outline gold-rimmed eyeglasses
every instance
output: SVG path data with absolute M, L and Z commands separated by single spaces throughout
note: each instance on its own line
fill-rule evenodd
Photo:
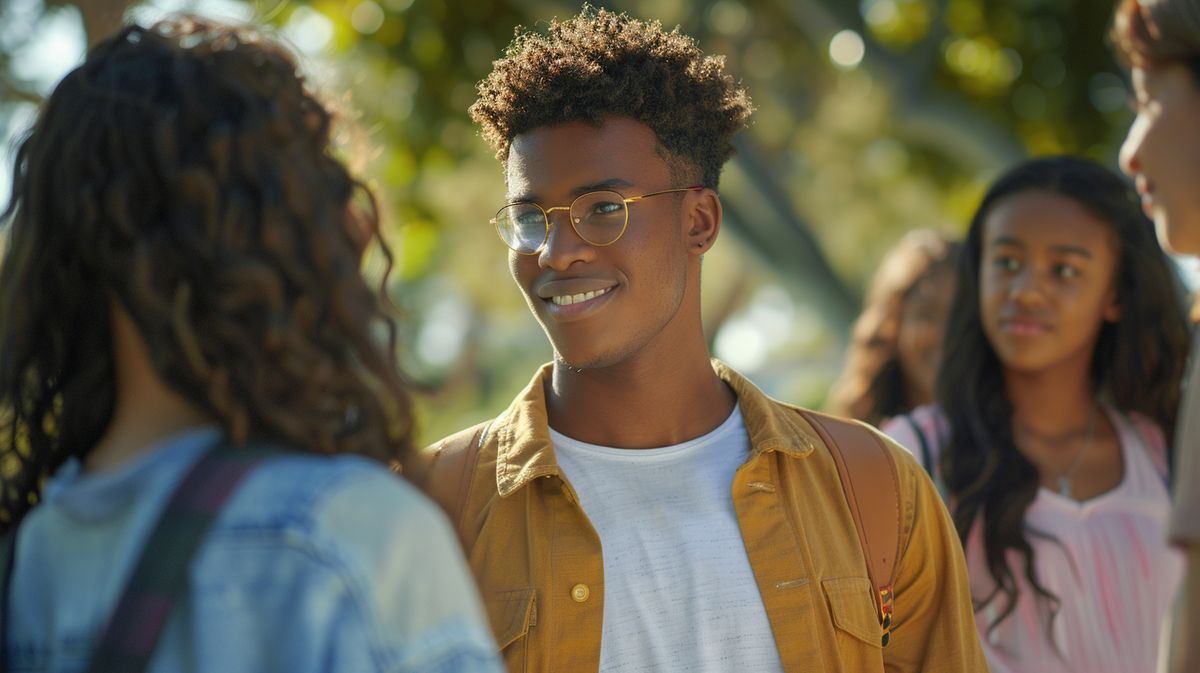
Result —
M 613 190 L 601 190 L 584 193 L 573 200 L 569 206 L 542 207 L 536 203 L 524 202 L 509 204 L 501 208 L 491 220 L 502 241 L 513 251 L 523 255 L 532 255 L 540 252 L 548 240 L 551 224 L 550 214 L 555 211 L 566 210 L 574 231 L 586 242 L 597 247 L 609 246 L 621 238 L 628 224 L 628 205 L 646 198 L 663 194 L 702 190 L 702 185 L 662 190 L 628 198 Z

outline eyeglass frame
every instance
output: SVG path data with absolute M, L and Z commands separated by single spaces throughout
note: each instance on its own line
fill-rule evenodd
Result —
M 594 247 L 606 247 L 614 244 L 621 239 L 628 226 L 629 216 L 629 204 L 638 202 L 648 197 L 665 194 L 704 190 L 704 185 L 692 185 L 687 187 L 662 190 L 632 197 L 626 197 L 614 189 L 595 189 L 579 195 L 569 205 L 544 208 L 534 201 L 520 201 L 507 204 L 497 210 L 490 222 L 499 237 L 508 249 L 520 255 L 531 256 L 540 254 L 547 244 L 552 226 L 551 215 L 554 211 L 565 210 L 572 228 L 583 241 Z M 570 216 L 570 210 L 577 201 L 593 194 L 606 192 L 615 194 L 622 199 L 625 217 L 620 231 L 612 241 L 602 244 L 597 244 L 587 240 L 576 228 L 576 222 Z M 545 225 L 545 231 L 542 242 L 532 252 L 526 252 L 513 248 L 500 232 L 499 225 L 500 214 L 512 206 L 533 205 L 542 212 Z

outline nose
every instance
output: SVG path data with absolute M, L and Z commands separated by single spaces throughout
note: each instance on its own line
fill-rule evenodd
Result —
M 1010 279 L 1009 290 L 1009 298 L 1019 306 L 1026 307 L 1039 305 L 1045 300 L 1045 296 L 1036 273 L 1033 269 L 1027 267 Z
M 1140 115 L 1131 126 L 1124 141 L 1121 146 L 1119 154 L 1119 163 L 1123 172 L 1130 177 L 1134 177 L 1141 171 L 1139 156 L 1140 149 L 1144 138 L 1147 124 Z
M 589 262 L 595 259 L 596 248 L 581 238 L 571 224 L 569 212 L 562 210 L 549 213 L 550 223 L 550 230 L 545 244 L 538 254 L 538 266 L 562 272 L 577 262 Z

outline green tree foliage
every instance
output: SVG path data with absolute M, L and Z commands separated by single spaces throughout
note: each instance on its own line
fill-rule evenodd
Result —
M 745 368 L 776 395 L 817 404 L 840 364 L 840 350 L 863 288 L 880 255 L 907 229 L 922 225 L 960 233 L 988 179 L 1025 154 L 1079 152 L 1111 163 L 1128 119 L 1124 82 L 1104 38 L 1111 15 L 1112 0 L 629 0 L 601 4 L 682 27 L 708 51 L 727 55 L 729 69 L 747 85 L 758 109 L 722 184 L 727 237 L 706 263 L 705 321 L 718 353 Z M 513 35 L 514 28 L 576 13 L 579 4 L 550 0 L 262 0 L 196 0 L 182 5 L 202 12 L 237 7 L 248 17 L 274 25 L 302 51 L 318 85 L 355 118 L 342 143 L 382 194 L 391 240 L 399 252 L 392 293 L 404 324 L 404 362 L 429 389 L 426 438 L 497 412 L 550 350 L 508 280 L 504 252 L 486 222 L 503 200 L 502 173 L 466 117 L 476 86 Z M 124 11 L 166 7 L 166 0 L 148 6 L 129 0 L 46 0 L 15 0 L 0 11 L 2 25 L 17 6 L 35 7 L 33 25 L 61 12 L 77 12 L 92 41 Z M 18 37 L 0 31 L 0 124 L 45 92 L 13 75 L 24 46 Z

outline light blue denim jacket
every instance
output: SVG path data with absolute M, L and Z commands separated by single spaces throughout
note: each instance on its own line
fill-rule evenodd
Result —
M 270 459 L 249 475 L 226 505 L 194 559 L 189 576 L 190 592 L 178 599 L 151 662 L 150 670 L 225 673 L 276 671 L 290 673 L 353 671 L 497 673 L 502 670 L 472 583 L 453 535 L 440 512 L 414 489 L 378 465 L 360 457 L 289 454 Z M 204 427 L 176 435 L 142 457 L 112 472 L 82 474 L 78 461 L 68 462 L 45 486 L 43 502 L 32 510 L 19 528 L 9 603 L 9 670 L 71 673 L 85 669 L 92 647 L 168 497 L 189 466 L 213 444 L 219 433 Z

